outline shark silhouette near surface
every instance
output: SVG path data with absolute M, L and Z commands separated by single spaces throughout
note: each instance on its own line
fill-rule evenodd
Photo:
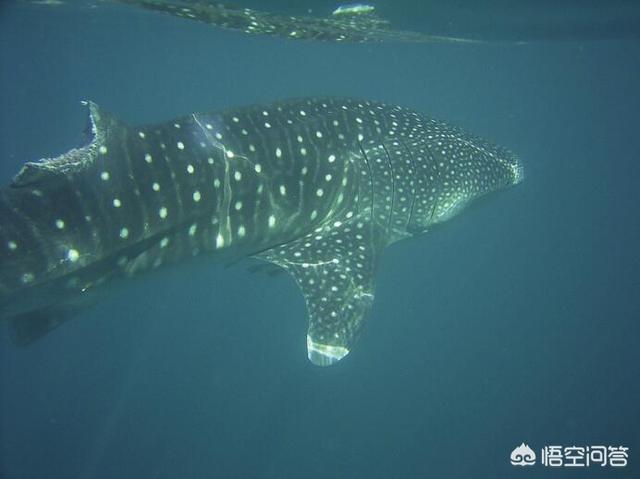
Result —
M 331 365 L 349 353 L 372 307 L 376 266 L 384 247 L 404 238 L 422 233 L 460 212 L 466 204 L 485 194 L 518 183 L 523 178 L 521 163 L 511 152 L 408 109 L 369 101 L 334 98 L 309 98 L 205 114 L 195 113 L 166 123 L 133 128 L 89 102 L 92 139 L 87 145 L 56 157 L 26 164 L 10 185 L 0 189 L 0 318 L 9 320 L 11 336 L 17 344 L 28 344 L 67 320 L 93 292 L 115 278 L 129 276 L 199 254 L 228 258 L 258 257 L 291 273 L 303 293 L 309 316 L 307 343 L 309 360 L 318 365 Z
M 351 4 L 338 7 L 328 17 L 304 16 L 295 16 L 255 10 L 234 5 L 211 2 L 200 2 L 175 0 L 115 0 L 118 2 L 149 10 L 161 12 L 189 20 L 194 20 L 226 29 L 234 30 L 253 35 L 267 35 L 299 40 L 313 40 L 331 42 L 358 43 L 384 43 L 388 42 L 401 43 L 485 43 L 481 40 L 435 35 L 420 32 L 391 29 L 389 22 L 378 15 L 373 6 L 365 4 Z

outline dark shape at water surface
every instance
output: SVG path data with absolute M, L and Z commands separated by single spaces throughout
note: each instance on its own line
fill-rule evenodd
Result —
M 294 39 L 355 43 L 406 42 L 413 43 L 431 43 L 436 42 L 459 43 L 484 43 L 479 40 L 433 35 L 412 31 L 395 30 L 390 28 L 389 22 L 377 15 L 372 6 L 361 4 L 350 5 L 338 7 L 329 17 L 293 16 L 260 11 L 227 4 L 214 3 L 155 0 L 115 0 L 119 2 L 202 22 L 224 28 L 251 34 L 276 36 Z
M 518 183 L 523 177 L 519 160 L 506 150 L 409 109 L 371 101 L 329 98 L 309 98 L 211 113 L 196 113 L 161 124 L 132 127 L 89 103 L 92 138 L 87 145 L 56 157 L 25 165 L 9 186 L 0 189 L 0 319 L 10 320 L 13 341 L 24 346 L 51 331 L 88 304 L 105 283 L 207 253 L 222 262 L 254 256 L 291 274 L 304 295 L 309 317 L 307 344 L 309 360 L 318 365 L 334 364 L 351 350 L 373 305 L 375 274 L 380 256 L 387 245 L 425 232 L 459 213 L 468 204 L 490 192 Z

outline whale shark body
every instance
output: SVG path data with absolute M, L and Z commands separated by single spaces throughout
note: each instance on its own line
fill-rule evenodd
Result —
M 221 28 L 245 33 L 251 35 L 264 35 L 299 40 L 309 40 L 329 42 L 354 43 L 485 43 L 481 40 L 436 35 L 420 32 L 393 29 L 388 21 L 378 15 L 372 5 L 364 4 L 350 4 L 339 6 L 327 17 L 305 16 L 295 16 L 252 9 L 229 4 L 175 0 L 115 0 L 121 3 L 148 10 L 165 13 L 184 19 L 201 22 Z
M 446 124 L 401 107 L 368 101 L 333 98 L 294 99 L 266 106 L 253 106 L 206 114 L 196 113 L 164 123 L 140 127 L 130 127 L 89 101 L 91 140 L 87 145 L 50 159 L 27 163 L 10 184 L 0 190 L 0 318 L 9 320 L 11 337 L 18 344 L 29 344 L 64 322 L 105 283 L 201 254 L 228 259 L 255 257 L 277 265 L 291 274 L 303 293 L 309 316 L 307 340 L 308 358 L 316 365 L 331 365 L 345 356 L 351 349 L 371 309 L 374 296 L 375 271 L 382 251 L 393 242 L 422 233 L 460 212 L 469 202 L 487 193 L 518 183 L 522 178 L 522 165 L 512 153 Z

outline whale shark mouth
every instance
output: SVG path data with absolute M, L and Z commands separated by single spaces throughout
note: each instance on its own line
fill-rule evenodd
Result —
M 346 356 L 350 352 L 346 347 L 330 345 L 314 342 L 308 334 L 307 336 L 307 341 L 308 359 L 314 364 L 320 366 L 329 366 L 334 364 Z
M 524 170 L 524 168 L 519 159 L 516 159 L 516 161 L 510 165 L 512 170 L 513 178 L 513 184 L 515 185 L 521 183 L 524 179 L 525 175 Z

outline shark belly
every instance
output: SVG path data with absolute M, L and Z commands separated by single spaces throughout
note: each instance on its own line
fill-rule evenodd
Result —
M 27 343 L 56 327 L 81 297 L 113 278 L 132 275 L 203 253 L 222 258 L 256 257 L 277 265 L 291 274 L 304 295 L 309 317 L 307 344 L 310 361 L 319 365 L 333 365 L 352 349 L 373 304 L 377 261 L 386 246 L 408 236 L 426 231 L 433 224 L 447 220 L 475 198 L 521 181 L 521 164 L 511 153 L 445 124 L 403 108 L 375 102 L 330 98 L 311 98 L 210 113 L 195 113 L 161 124 L 131 127 L 89 103 L 93 139 L 89 144 L 52 159 L 26 164 L 10 186 L 0 190 L 0 209 L 3 213 L 0 234 L 0 315 L 19 325 L 18 343 Z

